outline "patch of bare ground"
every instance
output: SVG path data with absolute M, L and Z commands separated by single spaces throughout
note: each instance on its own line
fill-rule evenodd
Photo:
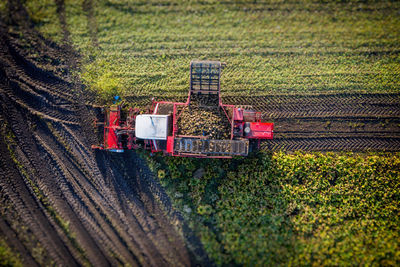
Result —
M 70 69 L 77 66 L 78 56 L 68 45 L 68 28 L 63 28 L 65 39 L 62 47 L 44 38 L 25 22 L 24 9 L 20 6 L 14 10 L 16 14 L 13 29 L 2 22 L 0 34 L 0 117 L 1 124 L 0 153 L 0 174 L 1 206 L 6 208 L 1 209 L 0 234 L 11 247 L 21 255 L 25 265 L 86 265 L 103 266 L 128 264 L 134 266 L 166 266 L 209 265 L 210 263 L 199 242 L 178 213 L 173 210 L 167 196 L 142 159 L 132 152 L 122 155 L 113 155 L 102 152 L 93 153 L 89 146 L 97 141 L 92 125 L 96 111 L 89 105 L 80 83 L 70 75 Z M 62 2 L 58 1 L 60 17 L 63 11 Z

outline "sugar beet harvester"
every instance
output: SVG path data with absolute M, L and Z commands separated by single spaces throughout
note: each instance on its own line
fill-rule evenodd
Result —
M 186 103 L 159 101 L 153 100 L 147 114 L 139 114 L 140 110 L 130 108 L 128 112 L 123 113 L 120 105 L 112 105 L 105 113 L 104 131 L 103 144 L 99 146 L 92 146 L 93 149 L 107 150 L 111 152 L 122 152 L 126 149 L 133 149 L 142 148 L 157 152 L 161 151 L 168 155 L 186 157 L 215 158 L 229 158 L 233 156 L 247 156 L 250 150 L 258 149 L 261 139 L 273 139 L 273 123 L 261 122 L 261 113 L 255 111 L 249 106 L 238 107 L 222 104 L 220 94 L 220 77 L 222 66 L 219 61 L 192 61 L 190 65 L 190 87 Z M 121 121 L 123 115 L 126 121 Z

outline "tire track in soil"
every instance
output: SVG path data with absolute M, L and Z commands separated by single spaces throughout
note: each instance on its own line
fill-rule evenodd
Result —
M 42 190 L 54 210 L 60 214 L 60 210 L 64 210 L 64 214 L 70 223 L 71 228 L 76 226 L 77 232 L 84 234 L 85 230 L 80 226 L 78 221 L 69 209 L 68 203 L 64 201 L 65 195 L 60 194 L 59 188 L 58 179 L 45 179 L 48 177 L 54 177 L 61 178 L 53 173 L 54 170 L 42 161 L 46 161 L 46 155 L 41 153 L 39 144 L 34 141 L 34 136 L 20 123 L 30 120 L 30 119 L 20 112 L 12 101 L 9 100 L 2 103 L 4 107 L 5 114 L 8 114 L 8 122 L 12 129 L 20 145 L 17 147 L 17 151 L 21 150 L 19 161 L 29 163 L 25 165 L 31 167 L 31 171 L 26 171 L 32 175 L 30 179 L 35 181 L 38 189 Z M 77 247 L 70 244 L 69 249 L 76 260 L 83 264 L 82 256 Z M 62 235 L 61 237 L 65 243 L 70 243 L 67 237 Z M 47 192 L 43 185 L 47 183 L 51 183 Z M 54 228 L 59 228 L 60 226 L 53 222 Z M 47 215 L 52 222 L 54 220 L 50 217 L 51 213 Z M 102 259 L 101 254 L 96 256 L 96 257 Z M 40 198 L 41 194 L 36 193 L 38 198 Z M 94 247 L 89 247 L 90 250 L 95 250 Z M 10 103 L 6 106 L 3 103 Z M 38 155 L 42 156 L 39 159 Z
M 1 149 L 0 160 L 6 162 L 12 161 L 12 156 L 4 143 L 10 131 L 13 135 L 12 150 L 19 167 L 7 168 L 9 163 L 3 164 L 1 170 L 2 177 L 13 177 L 12 180 L 1 179 L 0 188 L 15 205 L 15 212 L 24 218 L 24 224 L 45 248 L 45 252 L 56 264 L 69 266 L 90 264 L 96 266 L 129 264 L 133 266 L 153 266 L 212 265 L 197 239 L 183 221 L 182 217 L 173 212 L 167 196 L 148 169 L 144 161 L 138 159 L 136 154 L 114 161 L 113 156 L 102 152 L 94 153 L 88 149 L 90 145 L 97 142 L 92 125 L 96 111 L 85 105 L 79 97 L 82 87 L 79 81 L 72 81 L 67 69 L 76 64 L 76 54 L 65 44 L 61 47 L 44 39 L 32 28 L 24 28 L 27 24 L 21 23 L 24 36 L 33 46 L 38 48 L 39 57 L 48 56 L 51 63 L 42 62 L 36 58 L 31 58 L 28 51 L 18 38 L 7 33 L 7 26 L 1 27 L 0 34 L 0 119 L 2 123 Z M 183 233 L 189 240 L 179 234 L 176 229 L 176 224 L 185 229 Z M 64 11 L 62 1 L 57 1 L 60 17 Z M 30 254 L 34 248 L 20 240 Z M 141 181 L 142 170 L 146 170 L 146 182 Z M 132 183 L 126 181 L 133 178 L 136 182 Z M 54 62 L 59 62 L 60 66 L 54 67 Z M 65 26 L 64 34 L 68 34 Z M 24 249 L 20 253 L 27 253 Z
M 261 148 L 265 150 L 282 150 L 293 151 L 297 150 L 314 151 L 377 151 L 375 150 L 391 152 L 400 150 L 400 138 L 378 137 L 301 137 L 297 138 L 291 138 L 275 139 L 261 144 Z
M 30 254 L 29 252 L 19 239 L 14 231 L 3 218 L 0 217 L 0 236 L 4 236 L 7 241 L 7 242 L 11 243 L 11 247 L 16 251 L 21 251 L 22 253 L 21 257 L 23 257 L 23 260 L 26 265 L 34 267 L 39 266 Z
M 97 23 L 95 17 L 93 1 L 91 0 L 84 0 L 82 3 L 82 7 L 87 17 L 87 27 L 89 34 L 91 38 L 92 44 L 95 47 L 99 46 L 98 45 L 97 32 Z
M 54 227 L 48 219 L 42 206 L 37 202 L 37 198 L 32 193 L 26 182 L 15 165 L 11 157 L 6 157 L 9 153 L 6 144 L 2 138 L 0 141 L 0 151 L 1 155 L 0 160 L 2 177 L 0 186 L 3 194 L 7 195 L 22 219 L 29 227 L 36 237 L 46 250 L 50 257 L 58 264 L 65 264 L 71 266 L 76 266 L 78 265 L 68 248 L 64 243 L 64 242 L 58 235 Z
M 43 190 L 50 199 L 55 201 L 51 204 L 57 207 L 59 212 L 69 218 L 71 230 L 75 233 L 78 239 L 82 240 L 81 246 L 91 248 L 87 252 L 88 260 L 96 266 L 109 265 L 108 261 L 104 256 L 107 252 L 103 249 L 99 248 L 99 244 L 106 243 L 110 244 L 109 240 L 103 237 L 103 231 L 107 232 L 107 225 L 99 215 L 94 219 L 91 215 L 95 211 L 88 209 L 92 204 L 91 200 L 85 197 L 85 192 L 80 188 L 89 188 L 77 183 L 77 181 L 85 179 L 83 173 L 79 172 L 79 167 L 69 161 L 68 157 L 63 155 L 64 153 L 63 148 L 60 144 L 56 144 L 49 133 L 43 133 L 44 125 L 40 125 L 38 133 L 34 136 L 42 151 L 41 152 L 52 172 L 58 178 L 56 183 L 50 179 L 43 180 L 47 190 Z M 51 194 L 62 192 L 63 198 L 60 202 L 56 203 L 57 197 Z M 112 249 L 115 253 L 115 247 L 118 247 L 118 240 L 114 240 L 114 246 L 110 248 L 108 245 L 102 245 L 108 249 Z M 124 246 L 119 247 L 121 255 L 125 252 Z M 102 225 L 105 229 L 101 231 L 97 228 Z M 76 225 L 76 229 L 71 228 Z
M 336 95 L 286 96 L 251 97 L 249 103 L 257 110 L 261 110 L 264 119 L 275 122 L 274 139 L 264 141 L 263 149 L 272 150 L 285 150 L 292 151 L 296 150 L 319 151 L 400 151 L 400 94 L 340 94 Z M 241 100 L 239 97 L 236 101 Z
M 244 105 L 242 104 L 251 105 L 258 111 L 263 112 L 263 119 L 285 119 L 292 118 L 296 119 L 319 118 L 342 118 L 353 117 L 400 118 L 400 94 L 391 93 L 385 94 L 349 94 L 299 95 L 281 95 L 259 96 L 248 97 L 236 96 L 229 96 L 223 97 L 223 102 L 227 104 Z
M 70 33 L 66 22 L 65 7 L 65 1 L 63 0 L 55 0 L 56 6 L 57 6 L 56 11 L 59 17 L 61 27 L 63 34 L 63 41 L 65 44 L 69 44 L 70 42 Z
M 331 136 L 333 135 L 337 137 L 341 135 L 350 135 L 368 137 L 370 136 L 375 137 L 379 136 L 388 137 L 400 137 L 400 118 L 394 119 L 385 119 L 385 120 L 374 118 L 353 118 L 339 119 L 335 118 L 323 119 L 313 118 L 315 119 L 305 119 L 301 120 L 297 119 L 279 119 L 277 125 L 275 125 L 275 138 L 283 138 L 294 137 L 300 135 L 306 136 L 319 135 Z
M 64 170 L 59 170 L 63 172 L 63 174 L 59 176 L 68 176 L 65 182 L 69 182 L 74 187 L 76 191 L 79 191 L 81 186 L 87 189 L 89 185 L 83 186 L 83 183 L 77 184 L 78 182 L 83 180 L 83 177 L 75 182 L 73 177 L 79 175 L 76 173 L 71 173 L 70 175 L 66 174 L 69 170 L 73 170 L 75 166 L 64 166 L 69 163 L 67 161 L 61 162 L 57 155 L 63 152 L 61 147 L 54 143 L 52 145 L 50 140 L 45 141 L 43 140 L 38 141 L 45 146 L 45 150 L 51 155 L 49 158 L 58 163 L 56 164 L 51 164 L 55 166 L 59 166 Z M 115 254 L 121 254 L 125 253 L 125 256 L 123 258 L 125 262 L 127 259 L 132 258 L 133 255 L 130 255 L 129 252 L 125 252 L 125 247 L 118 241 L 120 240 L 115 240 L 115 235 L 113 241 L 112 239 L 112 243 L 116 245 L 112 248 Z M 120 212 L 114 209 L 114 217 L 111 219 L 122 217 L 118 213 Z M 87 197 L 83 202 L 88 206 L 91 202 Z M 120 224 L 121 225 L 127 225 L 127 222 L 121 221 L 115 223 L 116 225 Z M 99 229 L 96 230 L 98 231 L 94 231 L 94 234 L 100 234 Z M 154 262 L 153 265 L 160 265 L 160 262 Z M 107 203 L 112 203 L 112 200 L 108 198 Z M 124 204 L 124 202 L 120 200 L 119 206 Z M 55 150 L 54 147 L 60 147 L 60 150 Z M 76 202 L 74 198 L 71 198 L 71 202 Z M 141 231 L 133 231 L 138 235 Z M 130 228 L 134 228 L 132 227 L 136 224 L 130 224 Z M 141 237 L 145 240 L 146 240 L 146 237 Z M 46 127 L 41 127 L 39 128 L 43 129 Z M 103 238 L 102 242 L 106 242 Z M 144 243 L 140 241 L 136 243 Z M 157 251 L 153 247 L 152 250 Z M 46 138 L 50 138 L 48 135 Z M 84 218 L 86 216 L 80 216 Z M 111 209 L 113 206 L 111 204 Z M 130 238 L 135 238 L 134 236 Z M 112 191 L 109 193 L 112 194 Z M 113 248 L 117 247 L 117 249 Z
M 153 197 L 162 203 L 169 203 L 164 193 L 161 192 L 159 184 L 154 182 L 154 178 L 151 172 L 146 168 L 134 168 L 134 166 L 144 166 L 144 161 L 136 156 L 134 152 L 129 152 L 124 155 L 113 155 L 109 160 L 118 166 L 118 170 L 123 179 L 119 180 L 125 183 L 118 188 L 126 187 L 126 184 L 131 184 L 130 188 L 135 189 L 129 196 L 139 195 L 142 201 L 137 203 L 148 207 L 145 209 L 129 209 L 133 211 L 140 211 L 133 217 L 140 222 L 140 224 L 146 226 L 146 231 L 153 232 L 150 236 L 159 251 L 166 251 L 163 253 L 167 254 L 166 248 L 168 245 L 164 240 L 172 240 L 175 252 L 169 255 L 171 262 L 176 255 L 181 255 L 183 250 L 182 244 L 178 242 L 179 238 L 174 232 L 160 231 L 157 229 L 163 229 L 168 227 L 168 221 L 164 219 L 162 220 L 158 220 L 158 224 L 154 223 L 153 217 L 166 218 L 161 214 L 164 214 L 166 210 L 162 210 L 158 205 L 154 205 Z M 180 222 L 183 218 L 178 216 L 170 210 L 168 210 L 169 216 L 174 218 L 173 220 L 175 224 L 178 223 L 182 226 Z M 146 214 L 142 214 L 141 210 L 149 210 L 153 214 L 150 216 L 143 216 Z M 120 199 L 122 203 L 127 203 L 127 206 L 132 205 L 132 201 Z M 186 230 L 185 234 L 190 235 Z M 156 242 L 156 240 L 160 240 L 162 242 Z M 128 169 L 128 173 L 123 173 L 127 171 Z

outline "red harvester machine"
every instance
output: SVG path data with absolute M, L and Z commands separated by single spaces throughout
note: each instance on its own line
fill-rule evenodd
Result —
M 215 61 L 192 61 L 190 65 L 190 88 L 186 103 L 159 101 L 152 101 L 152 105 L 147 114 L 139 114 L 140 110 L 131 108 L 125 117 L 125 121 L 121 121 L 121 105 L 114 105 L 106 110 L 104 124 L 104 143 L 99 146 L 92 146 L 93 149 L 107 150 L 111 152 L 122 152 L 126 149 L 133 149 L 142 148 L 157 152 L 161 151 L 168 155 L 186 157 L 213 158 L 230 158 L 234 156 L 247 156 L 250 151 L 258 148 L 261 140 L 273 138 L 273 123 L 261 122 L 261 113 L 248 108 L 222 104 L 220 94 L 220 86 L 221 62 Z M 216 99 L 217 107 L 230 123 L 230 139 L 224 140 L 215 140 L 206 135 L 197 136 L 179 135 L 178 121 L 183 112 L 188 112 L 193 98 L 198 96 Z

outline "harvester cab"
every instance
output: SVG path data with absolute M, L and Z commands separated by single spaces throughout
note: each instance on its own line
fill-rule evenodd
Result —
M 142 114 L 136 109 L 130 109 L 126 116 L 122 113 L 120 105 L 112 105 L 105 113 L 103 144 L 99 146 L 91 146 L 95 149 L 107 150 L 111 152 L 122 152 L 126 149 L 136 149 L 140 147 L 156 152 L 163 152 L 168 155 L 185 157 L 216 158 L 229 158 L 233 156 L 246 156 L 253 147 L 258 147 L 261 139 L 273 139 L 273 123 L 262 122 L 260 112 L 256 112 L 250 107 L 237 107 L 233 105 L 227 105 L 222 103 L 220 92 L 220 80 L 223 64 L 218 61 L 192 61 L 190 65 L 190 86 L 186 103 L 151 100 L 152 104 L 148 114 Z M 121 116 L 127 120 L 121 120 Z
M 163 115 L 145 114 L 143 115 L 138 115 L 136 118 L 136 137 L 142 139 L 147 140 L 145 139 L 152 140 L 167 140 L 168 132 L 168 123 L 169 115 Z

